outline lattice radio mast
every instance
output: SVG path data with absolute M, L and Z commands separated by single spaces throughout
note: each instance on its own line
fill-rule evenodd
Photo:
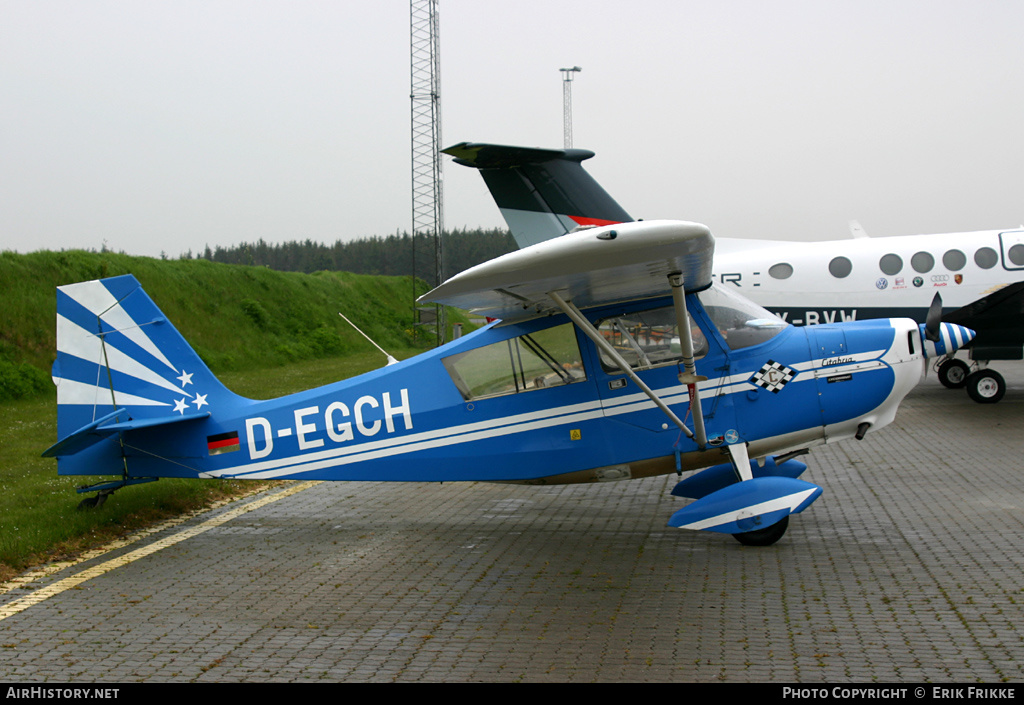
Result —
M 443 219 L 443 200 L 441 156 L 440 59 L 438 0 L 410 0 L 411 119 L 412 147 L 412 226 L 414 301 L 417 295 L 415 281 L 420 278 L 433 288 L 444 280 L 442 239 Z M 433 326 L 438 346 L 445 341 L 446 318 L 443 306 L 416 307 L 414 302 L 414 321 L 420 329 Z

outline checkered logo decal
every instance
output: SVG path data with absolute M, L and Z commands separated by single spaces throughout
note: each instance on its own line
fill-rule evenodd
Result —
M 772 360 L 770 360 L 761 367 L 759 371 L 750 378 L 749 382 L 755 385 L 777 394 L 796 374 L 795 370 Z

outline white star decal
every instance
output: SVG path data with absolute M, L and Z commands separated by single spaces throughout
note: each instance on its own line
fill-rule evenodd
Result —
M 187 384 L 192 384 L 192 377 L 194 373 L 188 373 L 183 370 L 182 375 L 176 378 L 181 382 L 181 386 L 184 388 Z
M 186 403 L 184 398 L 176 401 L 174 411 L 179 413 L 183 415 L 187 407 Z
M 195 398 L 194 402 L 197 408 L 201 408 L 204 405 L 209 405 L 206 399 L 207 395 L 203 395 L 197 394 Z

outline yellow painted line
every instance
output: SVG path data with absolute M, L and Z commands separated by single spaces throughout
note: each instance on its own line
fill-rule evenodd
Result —
M 220 526 L 242 515 L 319 484 L 315 481 L 299 483 L 281 492 L 245 504 L 196 526 L 82 571 L 77 574 L 38 589 L 30 595 L 18 599 L 0 607 L 0 621 L 23 611 L 34 605 L 99 576 L 161 550 Z M 58 563 L 39 571 L 35 571 L 7 584 L 2 592 L 8 592 L 27 583 L 120 547 L 137 541 L 156 532 L 186 521 L 190 516 L 163 524 L 158 527 L 135 535 L 130 539 L 110 545 L 85 555 L 75 562 Z
M 247 499 L 250 495 L 243 495 L 217 501 L 205 508 L 193 510 L 149 527 L 139 530 L 128 536 L 110 542 L 100 547 L 79 554 L 72 560 L 54 562 L 26 572 L 0 585 L 0 595 L 1 595 L 74 566 L 94 559 L 118 549 L 126 547 L 155 534 L 162 532 L 229 504 Z M 250 494 L 254 495 L 263 492 L 262 488 Z

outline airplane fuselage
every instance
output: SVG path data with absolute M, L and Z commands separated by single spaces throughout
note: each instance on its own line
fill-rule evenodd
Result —
M 711 308 L 700 304 L 706 293 L 686 297 L 703 346 L 696 371 L 708 379 L 699 384 L 709 444 L 704 450 L 680 432 L 622 372 L 609 366 L 595 345 L 559 314 L 508 325 L 493 325 L 414 358 L 349 380 L 275 400 L 254 401 L 194 388 L 193 394 L 206 400 L 211 417 L 126 433 L 124 449 L 112 438 L 59 463 L 61 474 L 96 474 L 98 467 L 120 468 L 122 451 L 132 476 L 421 481 L 579 482 L 620 479 L 694 469 L 720 462 L 725 447 L 748 441 L 752 458 L 854 436 L 862 423 L 878 428 L 891 421 L 900 400 L 918 381 L 924 369 L 919 327 L 910 320 L 882 320 L 804 329 L 764 320 L 760 328 L 741 328 L 719 301 Z M 637 362 L 637 374 L 683 418 L 691 405 L 672 347 L 679 344 L 656 327 L 640 328 L 644 317 L 671 306 L 670 298 L 587 310 L 586 316 L 623 350 L 631 351 L 620 333 L 626 330 L 647 350 L 647 365 Z M 548 350 L 552 365 L 530 350 L 533 345 Z

